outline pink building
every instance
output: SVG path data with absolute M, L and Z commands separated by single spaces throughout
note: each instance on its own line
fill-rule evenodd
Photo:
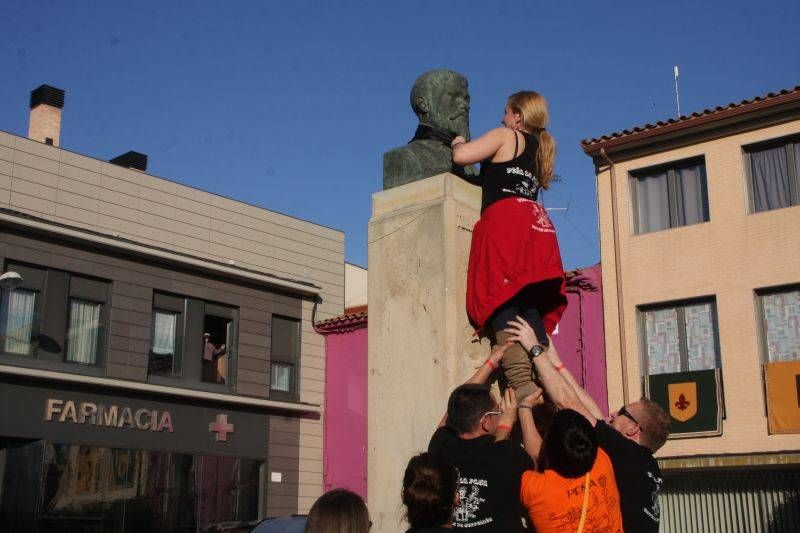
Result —
M 323 440 L 323 490 L 327 491 L 333 488 L 346 488 L 366 498 L 367 490 L 367 312 L 363 310 L 324 321 L 316 326 L 317 331 L 325 336 L 326 369 L 325 374 L 325 406 Z
M 568 306 L 558 326 L 557 333 L 553 335 L 553 341 L 565 365 L 596 402 L 604 414 L 608 414 L 605 349 L 601 279 L 601 267 L 599 263 L 594 266 L 567 272 L 567 292 Z

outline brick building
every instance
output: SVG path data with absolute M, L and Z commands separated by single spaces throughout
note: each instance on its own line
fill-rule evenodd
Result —
M 800 196 L 800 87 L 581 142 L 583 150 L 595 161 L 603 274 L 606 353 L 609 403 L 612 409 L 646 394 L 661 403 L 672 417 L 672 437 L 658 455 L 665 477 L 665 491 L 661 499 L 663 531 L 788 531 L 800 528 L 800 401 Z

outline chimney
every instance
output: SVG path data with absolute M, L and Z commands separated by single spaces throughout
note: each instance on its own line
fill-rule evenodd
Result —
M 30 93 L 30 114 L 28 138 L 54 146 L 59 146 L 60 142 L 61 116 L 64 103 L 65 91 L 48 85 L 42 85 Z
M 133 151 L 128 152 L 110 160 L 110 163 L 124 167 L 145 172 L 147 168 L 147 164 L 148 156 L 144 154 Z

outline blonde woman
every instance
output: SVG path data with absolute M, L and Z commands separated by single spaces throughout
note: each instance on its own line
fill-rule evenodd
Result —
M 503 331 L 510 320 L 522 315 L 531 325 L 541 340 L 553 331 L 566 307 L 565 279 L 555 229 L 544 208 L 537 200 L 540 189 L 547 189 L 552 179 L 555 155 L 555 141 L 546 129 L 548 121 L 547 101 L 534 91 L 521 91 L 510 96 L 504 110 L 502 127 L 490 131 L 478 139 L 468 142 L 462 136 L 452 140 L 453 160 L 457 165 L 482 164 L 478 178 L 464 178 L 482 187 L 481 220 L 474 226 L 469 263 L 467 291 L 467 311 L 478 332 L 487 335 L 494 344 L 506 343 L 510 334 Z M 537 391 L 531 377 L 532 366 L 529 358 L 538 356 L 545 348 L 537 344 L 527 353 L 519 343 L 513 343 L 506 352 L 502 364 L 505 375 L 520 399 Z

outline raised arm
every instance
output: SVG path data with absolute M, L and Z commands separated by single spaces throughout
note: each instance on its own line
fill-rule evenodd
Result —
M 571 385 L 560 374 L 549 358 L 542 354 L 532 360 L 534 366 L 541 382 L 553 403 L 560 409 L 569 408 L 581 413 L 594 425 L 598 419 L 585 407 Z M 525 350 L 529 351 L 535 345 L 540 344 L 533 330 L 527 322 L 519 316 L 509 322 L 506 331 L 513 336 L 507 340 L 519 342 Z
M 535 425 L 532 412 L 533 407 L 543 402 L 542 390 L 539 391 L 522 399 L 517 406 L 519 422 L 521 428 L 524 448 L 533 461 L 536 466 L 538 459 L 542 443 L 542 439 Z
M 552 339 L 550 339 L 549 349 L 542 355 L 548 357 L 555 368 L 564 380 L 569 383 L 575 393 L 583 405 L 595 420 L 604 418 L 603 414 L 594 400 L 583 387 L 580 386 L 571 373 L 561 360 Z
M 459 136 L 454 139 L 451 144 L 453 155 L 453 162 L 459 165 L 469 165 L 483 161 L 494 156 L 503 145 L 510 131 L 506 128 L 495 128 L 477 139 L 467 142 L 463 137 Z
M 511 344 L 499 344 L 492 347 L 490 354 L 486 361 L 475 372 L 465 383 L 468 384 L 482 384 L 488 381 L 493 371 L 498 368 L 500 362 L 503 358 L 505 352 Z M 445 413 L 438 426 L 443 427 L 447 421 L 447 414 L 445 410 Z
M 501 414 L 498 420 L 498 425 L 495 434 L 495 440 L 499 441 L 507 439 L 511 433 L 513 427 L 517 420 L 517 409 L 518 405 L 515 394 L 512 388 L 508 386 L 500 401 L 500 408 Z

